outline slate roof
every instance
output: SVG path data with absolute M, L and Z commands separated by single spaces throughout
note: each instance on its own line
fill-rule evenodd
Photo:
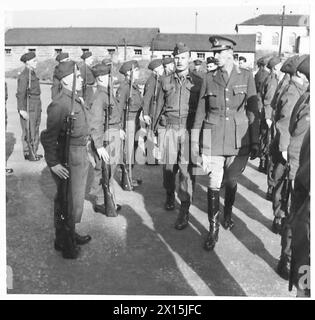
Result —
M 237 25 L 250 25 L 257 26 L 255 25 L 274 26 L 281 26 L 281 19 L 282 15 L 276 14 L 263 14 L 253 18 L 245 21 Z M 285 15 L 284 18 L 284 26 L 309 26 L 309 16 L 307 15 Z
M 5 36 L 5 46 L 32 46 L 64 45 L 83 46 L 123 46 L 125 38 L 126 45 L 143 47 L 144 46 L 150 46 L 152 40 L 159 32 L 159 28 L 14 28 L 6 31 Z
M 209 41 L 210 34 L 187 34 L 159 33 L 153 43 L 153 48 L 151 45 L 151 50 L 156 51 L 169 51 L 174 49 L 174 47 L 177 42 L 184 42 L 192 51 L 205 52 L 209 51 L 211 45 Z M 234 47 L 234 51 L 239 52 L 255 52 L 256 48 L 256 34 L 220 34 L 233 40 L 238 44 Z

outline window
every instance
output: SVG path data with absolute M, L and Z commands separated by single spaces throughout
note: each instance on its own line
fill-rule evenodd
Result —
M 6 55 L 10 55 L 12 50 L 9 48 L 5 48 L 5 53 Z
M 37 49 L 32 48 L 29 48 L 28 51 L 30 52 L 34 52 L 35 54 L 36 50 Z
M 107 50 L 109 55 L 111 55 L 115 54 L 115 51 L 117 50 L 113 49 L 109 49 Z
M 257 45 L 261 45 L 262 43 L 262 33 L 260 32 L 259 31 L 256 35 L 256 41 Z
M 295 46 L 296 44 L 296 34 L 294 33 L 292 33 L 289 38 L 289 45 L 291 46 Z
M 200 59 L 205 59 L 205 53 L 197 53 L 197 58 Z
M 57 55 L 61 53 L 62 51 L 62 49 L 58 48 L 60 49 L 55 49 L 55 54 Z
M 279 45 L 279 33 L 274 33 L 272 37 L 272 45 Z
M 135 55 L 142 55 L 142 49 L 135 49 L 134 51 Z

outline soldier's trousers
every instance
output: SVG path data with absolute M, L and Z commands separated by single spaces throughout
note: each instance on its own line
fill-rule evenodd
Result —
M 248 161 L 248 154 L 243 156 L 209 156 L 210 161 L 210 165 L 209 182 L 208 187 L 213 190 L 220 190 L 222 182 L 230 188 L 234 188 L 237 184 L 239 178 L 245 169 Z
M 114 198 L 115 204 L 116 202 L 113 184 L 114 184 L 114 174 L 117 167 L 121 160 L 121 145 L 120 134 L 119 129 L 114 129 L 110 128 L 108 133 L 109 137 L 110 144 L 107 145 L 106 149 L 110 156 L 110 170 L 111 172 L 109 182 L 110 191 Z M 96 154 L 95 155 L 94 160 L 95 158 L 94 176 L 90 192 L 91 196 L 95 197 L 95 203 L 98 205 L 104 205 L 104 194 L 101 182 L 102 176 L 102 167 L 101 169 L 102 162 Z
M 190 135 L 187 130 L 179 125 L 168 124 L 166 127 L 163 139 L 162 146 L 163 176 L 163 185 L 167 192 L 174 192 L 176 188 L 176 177 L 178 171 L 179 173 L 179 189 L 178 196 L 181 202 L 192 201 L 195 177 L 192 174 L 192 165 L 190 162 Z
M 70 218 L 71 224 L 80 223 L 83 212 L 86 186 L 89 164 L 88 154 L 86 146 L 76 146 L 70 145 L 69 152 L 70 180 L 70 185 L 69 187 L 70 191 L 69 198 Z M 54 216 L 55 226 L 58 230 L 58 226 L 60 207 L 59 198 L 61 190 L 62 180 L 52 172 L 52 175 L 56 183 L 57 187 L 57 193 L 54 202 Z
M 39 136 L 39 129 L 41 121 L 41 101 L 39 97 L 40 96 L 31 96 L 29 103 L 30 103 L 29 119 L 30 123 L 30 134 L 34 149 L 35 155 L 37 152 L 38 148 L 40 139 Z M 24 154 L 28 154 L 29 150 L 28 145 L 26 141 L 27 137 L 27 121 L 25 120 L 20 116 L 20 121 L 22 129 L 22 135 L 21 139 L 22 139 L 23 150 Z
M 135 160 L 135 154 L 134 150 L 135 142 L 135 137 L 136 131 L 135 133 L 136 127 L 136 120 L 131 118 L 131 119 L 128 120 L 126 124 L 126 139 L 125 143 L 127 158 L 127 164 L 132 163 L 130 164 L 134 164 Z

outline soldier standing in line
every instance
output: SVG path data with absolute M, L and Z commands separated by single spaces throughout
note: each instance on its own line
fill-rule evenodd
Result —
M 24 157 L 27 160 L 37 161 L 41 159 L 42 155 L 37 154 L 39 143 L 39 128 L 41 120 L 41 101 L 40 96 L 41 92 L 40 88 L 39 79 L 36 75 L 35 70 L 37 65 L 37 61 L 35 53 L 31 51 L 22 55 L 20 59 L 25 65 L 24 69 L 18 77 L 17 91 L 16 95 L 17 99 L 17 106 L 20 117 L 20 121 L 22 129 L 22 141 Z M 33 143 L 33 149 L 35 156 L 33 160 L 29 155 L 30 151 L 27 141 L 27 121 L 30 121 L 30 137 Z M 27 111 L 27 104 L 29 104 L 29 114 Z
M 91 68 L 93 61 L 93 59 L 92 52 L 88 51 L 86 51 L 81 55 L 81 60 L 82 58 L 83 62 L 80 68 L 80 72 L 83 80 L 82 95 L 83 98 L 86 105 L 86 106 L 90 107 L 93 101 L 93 99 L 95 84 L 96 83 Z
M 8 93 L 7 84 L 5 81 L 5 129 L 7 129 L 7 110 L 6 103 L 7 105 Z M 11 168 L 6 168 L 6 173 L 9 174 L 13 173 L 13 169 Z
M 239 67 L 243 68 L 248 69 L 247 63 L 247 59 L 243 56 L 239 56 Z
M 116 96 L 120 109 L 125 110 L 128 103 L 128 118 L 122 121 L 126 121 L 126 138 L 127 170 L 132 170 L 128 164 L 134 165 L 135 159 L 135 155 L 134 151 L 136 130 L 136 121 L 137 121 L 143 106 L 143 99 L 139 88 L 135 81 L 139 79 L 139 63 L 135 60 L 124 62 L 118 71 L 125 76 L 125 78 L 120 85 L 116 92 Z M 131 183 L 134 188 L 138 186 L 143 182 L 139 179 L 132 179 Z M 132 176 L 132 171 L 128 174 Z M 130 94 L 130 89 L 131 91 L 131 97 Z
M 234 225 L 232 218 L 232 210 L 236 195 L 238 179 L 246 167 L 249 156 L 253 159 L 257 157 L 259 152 L 259 120 L 257 98 L 254 80 L 251 72 L 234 64 L 233 57 L 233 46 L 237 44 L 233 40 L 219 36 L 211 36 L 209 39 L 212 45 L 210 51 L 214 52 L 218 65 L 218 69 L 206 75 L 200 93 L 199 103 L 192 132 L 192 149 L 196 156 L 201 151 L 204 171 L 209 175 L 209 183 L 207 192 L 208 208 L 209 232 L 203 248 L 208 251 L 213 250 L 218 239 L 219 229 L 220 202 L 219 197 L 222 182 L 225 182 L 224 228 L 231 230 Z M 202 135 L 203 143 L 200 151 L 200 131 L 203 127 Z
M 200 73 L 202 75 L 205 73 L 201 71 L 202 61 L 199 59 L 197 59 L 193 61 L 194 63 L 194 69 L 193 71 L 197 73 Z
M 268 61 L 267 66 L 270 71 L 269 75 L 266 78 L 262 86 L 261 92 L 262 104 L 263 106 L 261 114 L 261 136 L 260 140 L 261 146 L 261 153 L 260 158 L 259 171 L 267 174 L 269 145 L 271 141 L 272 119 L 272 111 L 271 103 L 275 93 L 278 83 L 278 75 L 280 71 L 281 65 L 281 60 L 277 57 L 273 57 Z M 272 194 L 272 186 L 268 186 L 267 194 Z
M 91 240 L 91 236 L 87 235 L 82 236 L 75 232 L 75 224 L 80 223 L 84 206 L 85 191 L 89 165 L 87 149 L 87 145 L 90 133 L 88 123 L 87 109 L 77 92 L 82 89 L 82 79 L 74 61 L 68 61 L 58 65 L 56 72 L 56 77 L 62 83 L 63 87 L 60 95 L 50 103 L 47 109 L 47 127 L 41 134 L 41 141 L 45 151 L 45 158 L 57 186 L 57 194 L 54 201 L 55 243 L 55 249 L 62 252 L 63 257 L 69 259 L 74 259 L 78 257 L 80 249 L 77 245 L 83 245 L 87 243 Z M 65 154 L 66 122 L 65 120 L 72 110 L 72 96 L 73 98 L 73 106 L 75 117 L 72 130 L 70 134 L 69 159 L 69 170 L 63 166 Z M 59 200 L 62 192 L 63 179 L 70 179 L 70 193 L 68 196 L 68 213 L 67 226 L 64 225 L 64 221 L 60 214 L 62 205 Z M 75 88 L 72 88 L 75 80 Z
M 91 135 L 93 141 L 94 147 L 98 157 L 95 157 L 94 179 L 91 189 L 91 194 L 96 198 L 94 207 L 94 211 L 108 216 L 104 201 L 104 193 L 100 181 L 102 178 L 101 160 L 103 160 L 111 165 L 109 181 L 110 191 L 114 197 L 116 209 L 118 211 L 122 208 L 116 202 L 113 184 L 114 182 L 114 175 L 117 165 L 121 160 L 121 140 L 125 138 L 125 134 L 122 128 L 123 111 L 120 105 L 119 106 L 115 97 L 114 97 L 112 84 L 110 76 L 112 65 L 107 63 L 96 64 L 92 69 L 92 71 L 97 83 L 97 89 L 94 96 L 94 100 L 91 107 L 90 117 Z M 104 132 L 105 122 L 105 112 L 108 112 L 109 119 L 108 130 Z M 105 143 L 109 145 L 105 149 Z
M 218 66 L 217 67 L 216 60 L 214 57 L 208 57 L 206 61 L 207 64 L 206 68 L 207 66 L 207 73 L 211 72 L 216 70 Z
M 272 227 L 273 232 L 277 234 L 281 232 L 283 219 L 287 216 L 286 209 L 282 207 L 283 187 L 286 174 L 285 173 L 287 165 L 287 151 L 290 139 L 289 128 L 289 124 L 292 111 L 297 101 L 306 90 L 308 84 L 303 77 L 299 77 L 296 70 L 300 59 L 298 55 L 296 55 L 280 69 L 291 77 L 287 86 L 284 88 L 279 96 L 275 111 L 274 120 L 276 131 L 275 137 L 270 145 L 270 162 L 272 163 L 273 169 L 271 174 L 274 182 L 273 197 L 273 205 L 274 219 Z
M 161 78 L 164 74 L 164 70 L 163 63 L 162 59 L 156 59 L 149 62 L 148 69 L 152 71 L 151 75 L 146 82 L 144 89 L 143 104 L 143 120 L 147 124 L 148 128 L 148 132 L 147 149 L 147 163 L 152 164 L 156 163 L 152 156 L 159 156 L 153 153 L 158 143 L 159 142 L 154 140 L 160 140 L 161 136 L 160 134 L 159 139 L 156 136 L 156 132 L 154 132 L 158 125 L 156 122 L 159 115 L 157 113 L 157 98 L 159 94 L 160 90 Z
M 59 94 L 62 89 L 62 85 L 59 80 L 55 76 L 58 65 L 57 65 L 54 70 L 53 77 L 53 83 L 51 89 L 51 96 L 52 100 Z M 58 63 L 59 64 L 70 60 L 69 55 L 67 52 L 61 52 L 56 56 L 56 60 Z
M 266 69 L 266 65 L 267 63 L 266 58 L 262 57 L 261 58 L 257 60 L 257 65 L 259 69 L 255 75 L 254 80 L 255 78 L 256 92 L 257 90 L 258 105 L 259 113 L 261 113 L 263 105 L 262 106 L 261 94 L 262 86 L 265 80 L 269 73 L 267 67 Z
M 163 78 L 161 82 L 161 89 L 158 100 L 158 106 L 159 114 L 164 115 L 166 125 L 165 134 L 161 142 L 163 169 L 163 184 L 166 191 L 166 195 L 165 210 L 175 210 L 175 204 L 176 175 L 179 170 L 179 190 L 178 194 L 181 204 L 179 213 L 175 223 L 175 228 L 180 231 L 188 226 L 189 214 L 189 208 L 192 200 L 194 184 L 192 172 L 192 163 L 190 157 L 190 133 L 196 111 L 201 83 L 200 78 L 192 77 L 189 70 L 190 49 L 183 43 L 178 43 L 175 47 L 173 53 L 176 68 L 175 72 Z
M 297 179 L 297 172 L 300 164 L 301 148 L 302 142 L 310 126 L 310 84 L 306 91 L 299 99 L 295 105 L 291 114 L 290 122 L 289 126 L 290 140 L 288 148 L 288 153 L 289 183 L 294 189 L 291 202 L 290 215 L 285 220 L 281 235 L 281 255 L 277 270 L 280 275 L 285 278 L 288 278 L 291 260 L 291 248 L 292 230 L 291 225 L 295 215 L 303 205 L 306 193 L 303 190 L 303 184 L 305 187 L 308 183 L 308 189 L 306 188 L 309 192 L 309 174 L 304 176 L 302 174 L 299 178 L 299 182 L 300 186 L 296 185 Z M 301 61 L 297 68 L 297 75 L 301 77 L 305 76 L 308 81 L 310 81 L 310 56 L 308 55 L 300 57 Z M 294 270 L 295 274 L 292 279 L 297 277 L 298 268 Z M 306 208 L 305 213 L 301 212 L 301 216 L 308 213 Z M 300 193 L 302 189 L 302 195 Z M 295 254 L 299 254 L 297 251 Z
M 167 58 L 163 58 L 163 62 L 164 70 L 165 75 L 169 75 L 173 73 L 174 73 L 175 69 L 175 67 L 174 58 L 170 57 L 165 57 Z

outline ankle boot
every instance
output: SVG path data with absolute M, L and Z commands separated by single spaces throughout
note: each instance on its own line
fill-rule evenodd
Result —
M 169 192 L 167 191 L 166 197 L 166 201 L 164 206 L 167 211 L 170 211 L 175 209 L 175 196 L 174 192 Z
M 215 245 L 218 240 L 219 228 L 219 217 L 220 213 L 219 208 L 219 190 L 213 190 L 209 188 L 208 189 L 208 219 L 210 224 L 209 231 L 208 235 L 204 244 L 204 249 L 208 251 L 210 251 L 214 249 Z
M 232 219 L 232 209 L 235 199 L 235 197 L 237 189 L 237 184 L 236 186 L 232 188 L 227 186 L 225 192 L 225 201 L 224 214 L 224 218 L 223 227 L 226 229 L 231 230 L 234 226 L 234 222 Z
M 180 230 L 182 230 L 188 226 L 189 217 L 189 213 L 190 201 L 182 201 L 181 204 L 180 212 L 179 213 L 177 219 L 175 223 L 175 229 Z

